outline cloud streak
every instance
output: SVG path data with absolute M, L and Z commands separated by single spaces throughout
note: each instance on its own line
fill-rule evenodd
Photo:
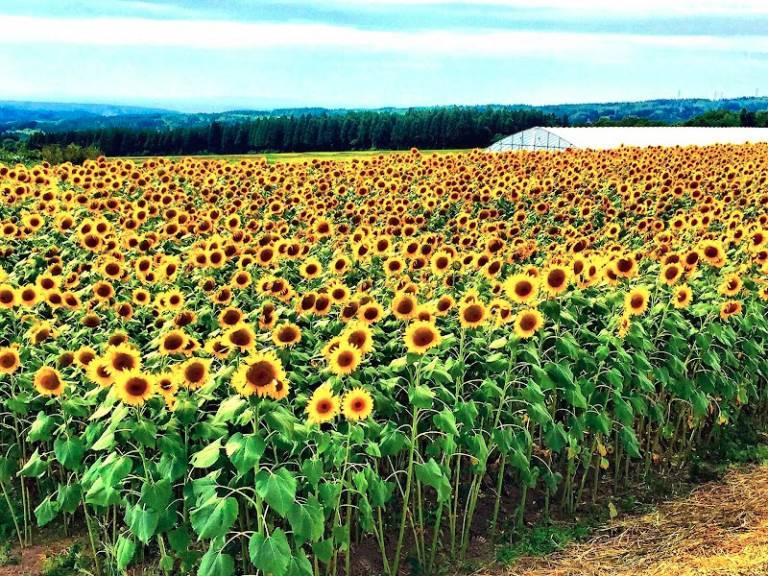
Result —
M 254 50 L 329 49 L 381 53 L 401 53 L 417 55 L 452 54 L 463 56 L 508 56 L 609 54 L 624 50 L 670 49 L 743 53 L 768 53 L 768 36 L 653 35 L 514 30 L 423 30 L 415 31 L 367 30 L 330 24 L 245 22 L 218 20 L 159 20 L 144 18 L 41 18 L 26 16 L 3 16 L 0 20 L 0 44 L 171 47 L 217 50 Z

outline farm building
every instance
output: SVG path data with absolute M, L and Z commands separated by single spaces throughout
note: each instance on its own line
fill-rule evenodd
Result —
M 705 127 L 534 127 L 506 137 L 489 146 L 486 151 L 501 152 L 513 150 L 563 150 L 571 148 L 603 150 L 618 148 L 622 146 L 647 147 L 652 146 L 677 146 L 768 142 L 768 128 L 719 127 L 715 128 Z

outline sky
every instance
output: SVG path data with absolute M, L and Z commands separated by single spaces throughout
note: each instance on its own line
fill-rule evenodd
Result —
M 152 105 L 188 111 L 307 106 L 371 108 L 459 104 L 543 104 L 687 97 L 726 97 L 768 95 L 768 0 L 283 0 L 0 0 L 0 99 Z

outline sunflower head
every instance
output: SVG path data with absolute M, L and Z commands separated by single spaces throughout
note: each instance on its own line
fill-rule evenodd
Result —
M 102 387 L 108 387 L 112 385 L 114 381 L 113 373 L 110 361 L 106 356 L 101 357 L 95 357 L 87 364 L 86 371 L 86 375 L 88 379 Z
M 232 385 L 241 395 L 246 397 L 255 395 L 261 398 L 275 395 L 277 382 L 285 382 L 285 374 L 281 361 L 273 351 L 254 353 L 246 359 L 233 376 Z
M 338 347 L 331 352 L 329 359 L 329 367 L 332 373 L 339 375 L 346 375 L 352 373 L 357 367 L 361 360 L 361 351 L 346 341 L 342 341 Z
M 115 346 L 109 346 L 106 351 L 105 355 L 109 363 L 109 371 L 114 374 L 120 372 L 136 370 L 140 369 L 141 365 L 141 360 L 139 351 L 132 346 L 126 343 L 122 343 Z
M 208 382 L 210 375 L 210 370 L 211 360 L 202 358 L 191 358 L 186 361 L 175 368 L 181 385 L 191 390 L 196 390 L 205 386 Z
M 690 287 L 686 284 L 678 286 L 674 291 L 672 299 L 672 303 L 675 308 L 682 309 L 687 307 L 691 303 L 692 299 L 692 291 Z
M 342 334 L 342 339 L 347 341 L 351 345 L 360 351 L 361 354 L 367 354 L 373 350 L 373 336 L 371 328 L 365 323 L 358 321 L 354 321 L 349 324 Z
M 62 378 L 60 373 L 54 368 L 43 366 L 36 371 L 34 378 L 34 385 L 39 394 L 46 396 L 60 396 L 63 392 L 65 387 L 65 383 Z
M 504 282 L 504 289 L 507 295 L 513 302 L 522 304 L 527 303 L 536 298 L 538 290 L 538 281 L 527 274 L 516 274 L 507 278 Z
M 124 403 L 133 406 L 141 406 L 155 393 L 155 386 L 154 377 L 143 373 L 137 369 L 133 369 L 120 372 L 116 374 L 113 388 L 117 397 Z
M 488 312 L 484 304 L 481 301 L 477 300 L 476 301 L 466 302 L 459 307 L 459 319 L 460 323 L 463 328 L 475 328 L 485 324 L 488 316 Z
M 373 399 L 367 391 L 359 387 L 351 390 L 344 395 L 342 402 L 342 412 L 347 420 L 355 422 L 366 419 L 371 415 L 374 406 Z
M 406 330 L 405 335 L 405 341 L 408 351 L 417 354 L 423 354 L 431 348 L 440 344 L 441 336 L 436 326 L 432 322 L 418 321 L 410 324 Z
M 285 322 L 275 327 L 272 333 L 272 339 L 275 345 L 281 348 L 289 347 L 294 345 L 301 341 L 301 330 L 296 324 Z
M 20 358 L 17 346 L 6 347 L 0 348 L 0 374 L 12 374 L 20 367 Z
M 324 385 L 316 389 L 313 393 L 306 408 L 307 417 L 309 424 L 321 424 L 332 420 L 339 414 L 340 408 L 340 402 L 338 396 L 336 396 L 330 386 Z
M 524 339 L 532 337 L 543 325 L 544 320 L 542 314 L 536 309 L 527 309 L 519 312 L 515 318 L 514 331 L 517 336 Z
M 648 289 L 644 287 L 635 287 L 626 294 L 624 302 L 626 313 L 632 316 L 642 314 L 647 310 L 649 302 L 650 296 Z

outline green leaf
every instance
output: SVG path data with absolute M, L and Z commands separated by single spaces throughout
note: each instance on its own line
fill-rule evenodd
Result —
M 165 478 L 155 483 L 146 483 L 142 486 L 140 502 L 146 505 L 150 508 L 158 512 L 162 512 L 166 510 L 172 498 L 172 488 L 170 480 Z
M 191 467 L 203 469 L 213 466 L 216 462 L 218 460 L 221 448 L 221 439 L 217 439 L 217 440 L 209 444 L 205 447 L 194 454 L 191 459 Z
M 115 550 L 115 554 L 117 563 L 118 570 L 123 571 L 128 567 L 133 559 L 136 549 L 136 545 L 133 539 L 127 538 L 121 535 L 118 539 Z
M 287 517 L 294 535 L 300 545 L 305 542 L 316 542 L 322 538 L 324 531 L 324 518 L 323 509 L 317 498 L 310 498 L 306 504 L 295 503 L 289 510 Z
M 628 427 L 624 427 L 620 432 L 620 437 L 627 453 L 632 457 L 637 458 L 641 457 L 639 443 L 634 430 Z
M 35 451 L 18 474 L 27 477 L 41 477 L 47 469 L 48 465 L 46 461 L 42 460 L 39 454 L 39 450 L 35 450 Z
M 432 457 L 425 463 L 416 465 L 415 470 L 416 476 L 422 483 L 434 488 L 437 492 L 439 502 L 444 502 L 450 499 L 451 493 L 451 487 L 450 480 L 444 474 L 438 463 Z
M 313 568 L 303 549 L 299 549 L 291 558 L 287 572 L 287 576 L 314 576 Z
M 160 519 L 159 513 L 139 506 L 135 506 L 127 509 L 126 514 L 126 522 L 130 530 L 142 543 L 147 544 L 155 533 Z
M 433 416 L 433 422 L 438 429 L 448 434 L 458 435 L 459 433 L 457 428 L 455 416 L 451 410 L 445 407 L 441 412 L 437 413 Z
M 325 564 L 329 563 L 333 555 L 333 542 L 331 538 L 312 544 L 312 550 L 314 554 L 317 559 Z
M 77 437 L 64 438 L 59 436 L 54 443 L 54 453 L 58 461 L 66 468 L 70 470 L 75 470 L 79 467 L 85 452 L 85 447 L 83 441 Z
M 239 474 L 243 475 L 257 466 L 266 448 L 266 444 L 262 438 L 256 434 L 244 435 L 241 433 L 237 433 L 229 439 L 225 446 L 225 450 L 230 460 L 237 470 Z
M 322 461 L 315 457 L 304 460 L 301 467 L 302 473 L 306 477 L 308 482 L 313 485 L 317 485 L 322 477 L 323 471 L 323 465 Z
M 566 399 L 573 407 L 577 408 L 581 408 L 585 409 L 588 405 L 587 401 L 582 392 L 578 384 L 573 384 L 564 389 L 564 395 Z
M 56 424 L 53 418 L 47 415 L 43 412 L 39 412 L 30 427 L 28 435 L 28 439 L 32 442 L 36 442 L 49 439 L 52 431 Z
M 232 576 L 234 573 L 234 560 L 232 556 L 216 549 L 212 543 L 208 550 L 202 557 L 198 571 L 198 576 Z
M 280 468 L 274 473 L 266 470 L 262 470 L 256 475 L 255 487 L 257 492 L 281 517 L 285 518 L 289 510 L 295 499 L 297 487 L 297 481 L 294 475 L 284 468 Z
M 215 415 L 211 419 L 211 424 L 215 426 L 221 425 L 225 425 L 235 420 L 236 415 L 248 404 L 243 398 L 238 395 L 234 395 L 223 401 L 220 405 Z
M 275 528 L 267 538 L 263 534 L 255 533 L 251 538 L 249 544 L 249 553 L 251 561 L 256 568 L 262 571 L 265 575 L 274 576 L 286 576 L 292 554 L 284 531 L 279 528 Z
M 214 494 L 202 505 L 192 511 L 190 517 L 191 523 L 193 528 L 198 535 L 200 539 L 207 538 L 211 539 L 226 535 L 234 523 L 238 515 L 238 505 L 237 501 L 234 497 L 220 498 Z
M 60 506 L 59 502 L 51 499 L 53 497 L 49 496 L 38 505 L 34 511 L 37 521 L 38 527 L 43 527 L 54 519 L 60 510 Z
M 410 388 L 408 392 L 409 400 L 414 407 L 423 409 L 427 409 L 431 407 L 435 394 L 428 386 L 422 384 Z

